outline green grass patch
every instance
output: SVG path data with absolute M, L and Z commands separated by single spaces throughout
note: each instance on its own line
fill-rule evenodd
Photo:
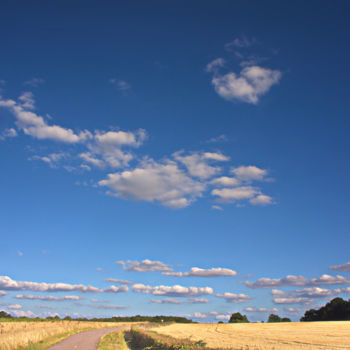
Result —
M 124 334 L 125 333 L 121 330 L 113 332 L 107 334 L 102 337 L 99 343 L 98 350 L 129 350 L 129 349 L 125 341 Z
M 200 350 L 204 349 L 206 350 L 210 350 L 203 341 L 192 342 L 186 339 L 177 339 L 167 336 L 158 334 L 154 332 L 147 330 L 133 329 L 125 332 L 125 338 L 128 345 L 131 350 Z

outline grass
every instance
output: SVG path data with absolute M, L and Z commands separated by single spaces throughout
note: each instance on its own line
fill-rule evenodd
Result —
M 350 349 L 350 321 L 344 321 L 340 322 L 333 322 L 275 323 L 266 324 L 259 323 L 247 324 L 173 324 L 152 329 L 153 332 L 161 336 L 174 338 L 179 340 L 186 339 L 193 342 L 204 341 L 209 348 L 243 350 L 283 350 L 294 350 L 298 349 L 307 350 L 339 350 Z
M 124 338 L 124 331 L 119 330 L 121 331 L 117 331 L 113 332 L 107 334 L 102 337 L 99 343 L 98 350 L 127 350 L 129 349 Z
M 74 334 L 94 329 L 109 328 L 119 326 L 127 325 L 127 323 L 101 322 L 66 321 L 29 321 L 25 322 L 0 322 L 0 350 L 43 350 Z
M 207 345 L 202 341 L 193 342 L 187 339 L 176 339 L 169 336 L 165 336 L 149 330 L 143 329 L 136 329 L 134 328 L 129 331 L 124 332 L 126 341 L 128 345 L 131 350 L 142 350 L 146 349 L 159 350 L 199 350 L 204 349 L 209 350 L 211 349 L 204 347 Z

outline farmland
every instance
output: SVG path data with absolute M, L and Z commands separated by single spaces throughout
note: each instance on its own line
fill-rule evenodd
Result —
M 299 349 L 310 350 L 327 350 L 350 349 L 350 321 L 343 321 L 343 322 L 275 323 L 266 324 L 262 323 L 248 324 L 173 324 L 152 329 L 156 333 L 178 339 L 187 339 L 193 342 L 203 341 L 207 347 L 216 348 L 253 350 L 257 349 L 262 350 L 282 349 L 291 350 Z

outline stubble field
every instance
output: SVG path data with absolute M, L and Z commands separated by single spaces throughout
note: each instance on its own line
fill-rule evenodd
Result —
M 350 321 L 342 322 L 321 322 L 299 323 L 274 323 L 234 324 L 172 324 L 167 326 L 151 329 L 157 333 L 179 339 L 186 339 L 196 342 L 201 340 L 206 343 L 206 347 L 215 348 L 253 350 L 257 349 L 262 350 L 282 349 L 289 350 L 303 349 L 304 350 L 327 350 L 350 349 Z

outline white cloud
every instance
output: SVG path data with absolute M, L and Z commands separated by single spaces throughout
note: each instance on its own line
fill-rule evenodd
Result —
M 6 129 L 2 132 L 0 136 L 0 140 L 5 140 L 7 138 L 12 138 L 18 136 L 17 131 L 13 128 L 9 128 L 7 129 Z
M 201 312 L 197 312 L 193 313 L 191 317 L 193 318 L 202 319 L 206 318 L 207 317 L 206 314 L 200 313 Z
M 227 142 L 228 140 L 227 136 L 224 134 L 222 134 L 216 137 L 213 137 L 206 141 L 208 143 L 212 143 Z
M 68 301 L 75 300 L 73 301 L 84 299 L 81 297 L 72 295 L 66 296 L 57 297 L 53 296 L 49 296 L 33 295 L 24 294 L 21 294 L 17 295 L 13 298 L 20 299 L 34 300 L 51 301 L 65 301 L 70 300 Z
M 216 205 L 212 205 L 211 209 L 212 207 L 212 209 L 221 211 L 224 209 L 220 206 Z
M 227 156 L 226 156 L 219 152 L 204 152 L 203 155 L 204 159 L 206 159 L 218 161 L 228 161 L 231 159 Z
M 21 94 L 18 99 L 20 102 L 21 106 L 25 109 L 35 109 L 35 102 L 33 98 L 33 93 L 31 92 L 25 92 Z
M 218 320 L 222 320 L 221 321 L 225 320 L 229 320 L 230 319 L 230 315 L 222 314 L 218 314 L 214 317 Z
M 179 162 L 185 165 L 190 175 L 191 175 L 200 179 L 207 179 L 222 171 L 220 167 L 216 167 L 209 165 L 207 161 L 211 159 L 212 160 L 229 160 L 224 155 L 216 153 L 207 152 L 203 154 L 198 153 L 194 153 L 186 156 L 182 156 L 182 152 L 174 152 L 174 158 Z
M 31 318 L 38 317 L 38 315 L 29 310 L 28 311 L 18 310 L 13 310 L 11 313 L 17 317 L 26 317 Z
M 213 294 L 213 289 L 210 287 L 186 287 L 178 285 L 170 286 L 166 286 L 162 285 L 153 287 L 141 284 L 133 284 L 132 288 L 134 292 L 139 293 L 149 294 L 161 296 L 184 297 L 191 297 L 203 295 L 208 295 Z
M 209 302 L 208 299 L 204 298 L 193 298 L 191 299 L 190 300 L 189 298 L 188 303 L 195 304 L 207 304 Z
M 257 308 L 251 307 L 247 307 L 244 309 L 246 312 L 259 313 L 265 313 L 270 312 L 277 313 L 279 310 L 276 308 L 268 309 L 270 308 L 261 308 L 263 307 Z
M 313 287 L 311 286 L 328 285 L 333 285 L 350 284 L 350 278 L 346 278 L 340 275 L 336 276 L 331 276 L 325 274 L 317 278 L 307 279 L 306 277 L 289 275 L 281 279 L 261 278 L 254 282 L 245 281 L 245 286 L 252 288 L 268 288 L 288 286 L 308 286 Z
M 22 309 L 22 305 L 16 304 L 10 304 L 6 305 L 8 309 L 13 310 L 17 310 Z
M 273 203 L 273 198 L 267 195 L 261 194 L 257 196 L 256 197 L 251 199 L 250 202 L 251 204 L 256 205 L 268 205 Z
M 241 37 L 237 38 L 230 42 L 225 44 L 225 49 L 229 51 L 236 48 L 247 48 L 252 46 L 256 43 L 256 39 L 255 38 L 249 39 L 246 36 L 242 35 Z
M 243 68 L 239 75 L 232 72 L 230 72 L 224 75 L 215 75 L 212 79 L 212 83 L 218 95 L 229 101 L 239 100 L 247 103 L 256 104 L 259 102 L 260 97 L 268 92 L 272 86 L 278 83 L 281 77 L 281 72 L 277 70 L 273 70 L 255 65 Z
M 163 275 L 179 277 L 210 277 L 229 276 L 233 276 L 237 275 L 237 272 L 231 269 L 218 267 L 220 268 L 218 268 L 204 269 L 196 267 L 192 267 L 189 272 L 164 272 L 162 273 Z
M 30 158 L 32 160 L 40 160 L 48 164 L 50 167 L 55 168 L 59 162 L 63 159 L 67 158 L 67 154 L 62 152 L 60 153 L 52 153 L 45 156 L 40 156 L 36 155 Z
M 128 308 L 126 306 L 118 305 L 88 305 L 88 306 L 96 309 L 111 310 L 120 310 Z
M 123 280 L 111 278 L 108 278 L 103 281 L 116 283 L 123 284 L 132 284 L 132 282 L 127 280 Z
M 172 271 L 172 268 L 171 268 L 166 264 L 160 261 L 152 261 L 148 259 L 145 259 L 140 262 L 136 261 L 131 261 L 129 260 L 125 262 L 123 261 L 116 262 L 121 265 L 122 265 L 124 270 L 129 271 L 140 272 L 161 271 Z
M 344 272 L 350 272 L 350 262 L 347 262 L 347 263 L 340 265 L 335 265 L 330 267 L 331 270 L 339 271 Z
M 237 294 L 226 292 L 227 293 L 220 294 L 216 294 L 216 297 L 225 299 L 227 301 L 225 302 L 236 303 L 242 303 L 247 302 L 253 298 L 245 294 Z
M 239 186 L 241 182 L 236 178 L 224 176 L 218 178 L 216 178 L 211 181 L 211 184 L 219 186 L 223 186 L 228 187 L 233 186 L 231 187 L 238 186 Z
M 211 194 L 214 196 L 218 196 L 222 202 L 232 202 L 237 200 L 250 199 L 252 198 L 259 193 L 258 189 L 255 188 L 250 186 L 240 186 L 242 187 L 228 188 L 216 189 L 212 190 Z
M 18 256 L 23 256 L 23 252 L 19 251 L 17 253 Z
M 205 187 L 204 185 L 190 178 L 185 172 L 181 170 L 175 162 L 169 160 L 164 163 L 158 163 L 152 160 L 147 160 L 138 167 L 132 170 L 118 173 L 108 174 L 107 179 L 100 181 L 98 185 L 109 187 L 113 192 L 109 193 L 121 198 L 140 200 L 151 202 L 157 201 L 166 206 L 173 208 L 182 208 L 187 206 L 204 191 Z
M 173 299 L 151 299 L 151 303 L 162 304 L 181 304 L 185 303 L 185 301 Z
M 7 276 L 0 276 L 0 289 L 7 290 L 13 290 L 20 291 L 27 290 L 45 292 L 70 291 L 75 291 L 96 293 L 109 292 L 125 292 L 129 289 L 125 286 L 116 287 L 111 285 L 109 288 L 103 289 L 98 288 L 91 286 L 86 286 L 81 284 L 77 285 L 64 283 L 50 283 L 40 282 L 42 283 L 23 281 L 16 281 Z
M 225 60 L 222 58 L 219 58 L 215 59 L 206 65 L 206 70 L 208 72 L 217 72 L 218 70 L 218 68 L 223 67 L 225 64 Z
M 0 297 L 2 297 L 6 295 L 8 294 L 4 291 L 1 291 L 0 289 Z
M 233 173 L 239 180 L 244 181 L 250 182 L 253 181 L 262 181 L 267 174 L 268 174 L 267 170 L 259 168 L 255 166 L 242 166 L 234 168 L 231 168 L 231 173 Z

